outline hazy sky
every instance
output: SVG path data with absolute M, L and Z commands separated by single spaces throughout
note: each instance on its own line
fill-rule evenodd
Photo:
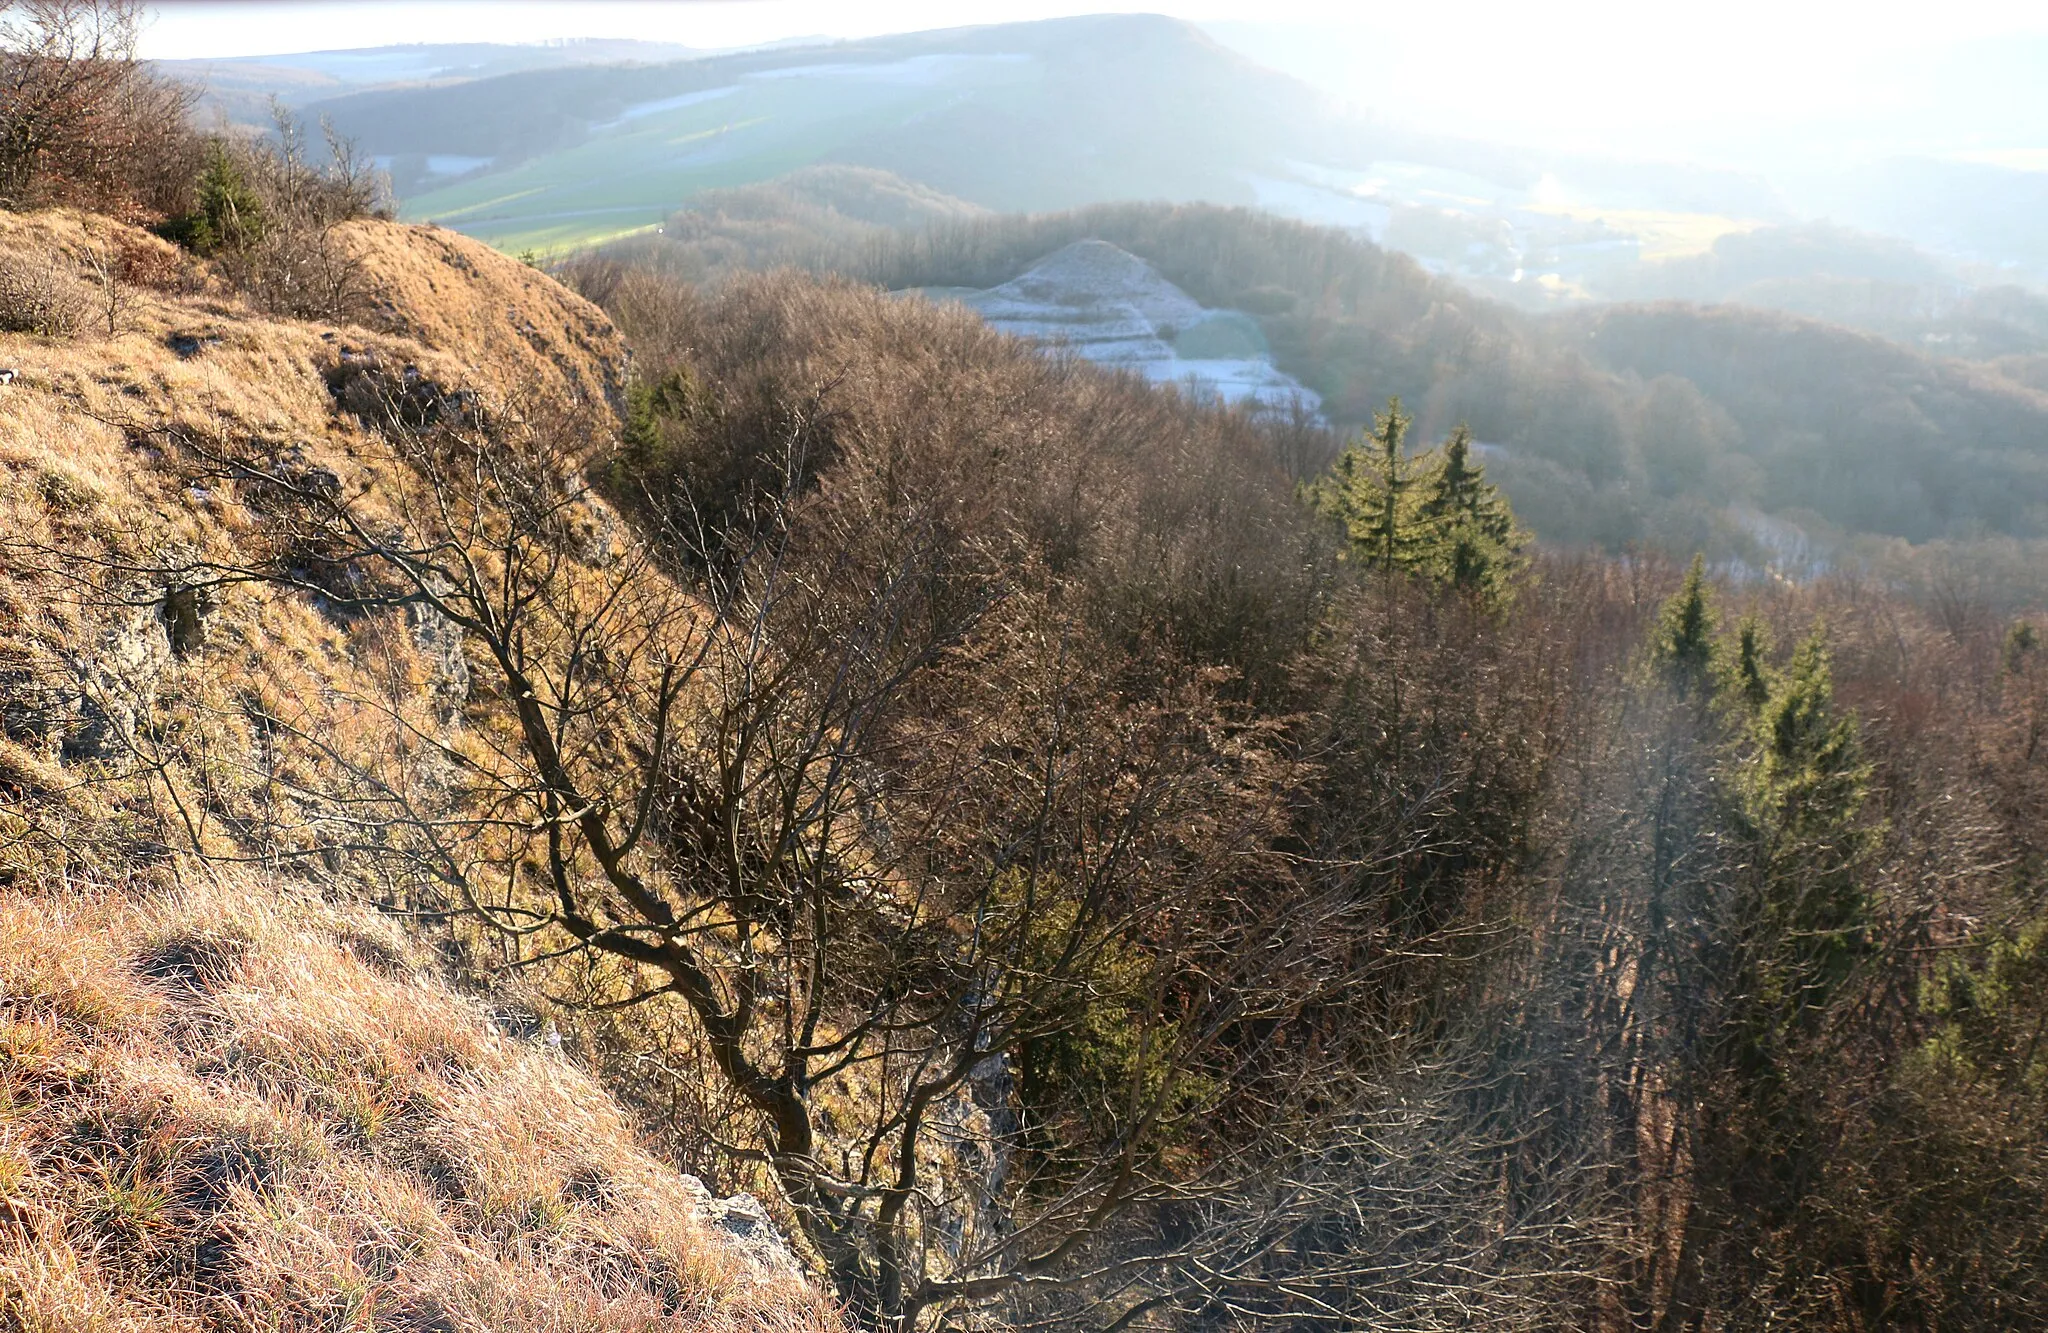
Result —
M 1434 0 L 1383 5 L 1333 0 L 1174 0 L 1122 5 L 1050 0 L 412 0 L 303 0 L 299 3 L 196 2 L 161 5 L 145 40 L 146 54 L 166 58 L 258 54 L 410 42 L 543 40 L 570 37 L 631 37 L 722 48 L 808 35 L 843 37 L 1141 8 L 1203 22 L 1221 39 L 1388 115 L 1462 133 L 1658 155 L 1745 156 L 1760 147 L 1832 149 L 1861 135 L 1884 141 L 1874 149 L 1966 152 L 2048 166 L 2048 0 Z

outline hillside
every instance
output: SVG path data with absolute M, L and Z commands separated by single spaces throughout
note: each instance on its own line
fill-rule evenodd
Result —
M 612 39 L 596 39 L 545 44 L 511 45 L 485 42 L 419 43 L 251 57 L 175 59 L 155 62 L 161 72 L 202 88 L 201 114 L 223 116 L 233 123 L 268 129 L 273 95 L 293 106 L 375 88 L 454 83 L 528 70 L 632 62 L 673 62 L 696 54 L 676 44 Z
M 1325 50 L 1311 84 L 1279 71 L 1303 69 L 1242 22 L 1187 23 L 1147 15 L 1103 15 L 948 29 L 843 43 L 796 37 L 781 47 L 690 58 L 650 43 L 375 48 L 359 53 L 313 52 L 177 68 L 206 77 L 246 108 L 265 90 L 313 117 L 329 116 L 388 168 L 409 215 L 484 237 L 504 249 L 551 254 L 656 228 L 665 214 L 709 192 L 766 182 L 808 165 L 839 164 L 882 170 L 996 211 L 1047 212 L 1099 202 L 1162 200 L 1255 206 L 1300 220 L 1352 229 L 1500 301 L 1536 313 L 1600 300 L 1699 299 L 1736 292 L 1749 303 L 1849 324 L 1946 355 L 1985 357 L 2027 351 L 2038 341 L 2040 266 L 2031 235 L 1998 219 L 2030 216 L 2042 174 L 1963 161 L 1857 160 L 1792 173 L 1782 161 L 1699 162 L 1460 138 L 1424 122 L 1367 74 L 1332 83 Z M 1765 250 L 1775 272 L 1763 282 L 1742 278 Z
M 541 267 L 439 227 L 389 221 L 375 174 L 342 147 L 322 161 L 287 118 L 268 141 L 181 126 L 183 94 L 133 59 L 133 9 L 113 1 L 24 7 L 0 28 L 0 71 L 54 115 L 0 97 L 0 1014 L 0 1333 L 1235 1333 L 1239 1330 L 2012 1330 L 2048 1310 L 2048 541 L 2038 356 L 1964 363 L 1803 318 L 1673 302 L 1531 316 L 1354 234 L 1217 205 L 1131 204 L 1017 216 L 877 167 L 818 162 L 779 183 L 738 185 L 629 245 Z M 1269 87 L 1171 22 L 1120 18 L 893 38 L 873 61 L 768 53 L 720 86 L 617 107 L 609 133 L 791 84 L 869 92 L 781 130 L 1001 146 L 1060 68 L 1142 74 L 1149 59 Z M 1206 364 L 1220 387 L 1309 389 L 1326 416 L 1158 381 Z M 476 100 L 568 69 L 405 92 Z M 1020 96 L 955 100 L 960 70 Z
M 696 283 L 710 283 L 737 272 L 765 271 L 784 266 L 817 268 L 896 230 L 915 230 L 984 214 L 980 206 L 873 168 L 828 164 L 803 167 L 771 181 L 701 191 L 687 208 L 671 213 L 658 228 L 606 245 L 606 255 L 637 266 L 652 267 Z
M 1736 424 L 1735 450 L 1759 467 L 1760 486 L 1751 499 L 1818 513 L 1845 530 L 1889 534 L 1917 541 L 1965 534 L 1973 527 L 2016 536 L 2048 536 L 2048 400 L 1969 363 L 1922 356 L 1890 342 L 1810 320 L 1730 307 L 1672 305 L 1610 307 L 1563 319 L 1558 331 L 1602 366 L 1649 383 L 1674 376 L 1693 386 Z
M 1567 558 L 1525 548 L 1474 450 L 1431 450 L 1382 501 L 1358 449 L 1329 469 L 1325 432 L 1232 410 L 1001 335 L 971 311 L 786 271 L 702 289 L 620 263 L 565 269 L 589 298 L 448 232 L 358 220 L 343 225 L 363 314 L 335 322 L 260 315 L 219 266 L 93 216 L 50 211 L 0 216 L 16 305 L 0 450 L 0 1312 L 22 1328 L 833 1329 L 1209 1326 L 1220 1301 L 1263 1323 L 1546 1329 L 1600 1308 L 1632 1321 L 1738 1326 L 1752 1306 L 1802 1327 L 2012 1327 L 2042 1305 L 2041 881 L 2048 670 L 2039 627 L 1946 585 L 1921 603 L 1860 579 L 1714 583 L 1657 558 Z M 1445 288 L 1397 257 L 1232 214 L 1131 210 L 1122 254 L 1084 245 L 1046 279 L 1114 278 L 1146 319 L 1185 317 L 1194 294 L 1278 319 L 1299 274 L 1331 273 L 1329 320 L 1420 307 L 1422 328 L 1522 332 L 1508 314 L 1438 309 Z M 962 246 L 947 261 L 972 274 L 1000 251 Z
M 159 1330 L 347 1326 L 509 1330 L 582 1329 L 825 1330 L 836 1326 L 825 1304 L 806 1289 L 755 1200 L 723 1200 L 638 1147 L 632 1125 L 543 1018 L 460 994 L 438 979 L 445 966 L 386 918 L 360 907 L 328 905 L 311 886 L 246 875 L 208 883 L 159 866 L 114 882 L 65 888 L 16 874 L 0 901 L 0 1310 L 11 1328 Z
M 593 1074 L 594 1057 L 566 1011 L 563 1050 L 539 995 L 467 959 L 472 941 L 406 930 L 372 858 L 306 854 L 301 820 L 318 757 L 282 758 L 289 726 L 342 747 L 392 724 L 370 701 L 415 691 L 406 723 L 449 755 L 478 741 L 447 707 L 469 680 L 458 640 L 401 631 L 306 591 L 205 583 L 200 571 L 266 550 L 295 504 L 377 483 L 383 412 L 512 414 L 563 403 L 603 429 L 620 388 L 623 346 L 607 318 L 545 277 L 450 233 L 364 221 L 342 229 L 364 291 L 364 323 L 299 322 L 262 316 L 207 266 L 145 233 L 78 212 L 0 213 L 0 258 L 19 303 L 26 273 L 70 316 L 46 333 L 0 333 L 0 358 L 15 374 L 0 391 L 0 1324 L 33 1330 L 310 1327 L 831 1329 L 835 1316 L 799 1275 L 756 1202 L 718 1197 L 649 1152 L 654 1141 Z M 268 461 L 277 484 L 195 463 L 211 441 Z M 112 313 L 85 314 L 93 255 L 119 255 Z M 312 487 L 295 503 L 277 485 Z
M 1902 241 L 1823 224 L 1792 227 L 1768 227 L 1720 236 L 1706 252 L 1634 266 L 1594 291 L 1601 298 L 1619 301 L 1678 300 L 1779 310 L 1872 333 L 1935 355 L 1983 360 L 2048 351 L 2048 299 L 1992 272 L 1939 258 Z
M 1259 179 L 1291 176 L 1290 160 L 1349 162 L 1352 125 L 1308 89 L 1217 47 L 1190 25 L 1152 16 L 1095 16 L 1037 23 L 961 29 L 652 66 L 536 71 L 452 86 L 361 93 L 309 104 L 371 153 L 467 159 L 474 178 L 417 188 L 405 200 L 406 216 L 452 225 L 506 249 L 557 249 L 645 229 L 700 191 L 764 181 L 805 165 L 832 163 L 883 169 L 987 208 L 1058 208 L 1122 197 L 1253 201 Z
M 1997 367 L 1950 359 L 1811 319 L 1731 305 L 1614 305 L 1538 318 L 1488 300 L 1400 255 L 1348 234 L 1238 209 L 1125 205 L 1026 218 L 1003 216 L 934 224 L 920 233 L 868 231 L 839 246 L 817 245 L 802 262 L 901 289 L 995 289 L 1077 241 L 1100 240 L 1140 258 L 1206 308 L 1248 312 L 1277 368 L 1318 394 L 1331 421 L 1351 430 L 1398 394 L 1429 438 L 1467 422 L 1526 522 L 1546 541 L 1619 549 L 1639 541 L 1761 565 L 1857 558 L 1857 542 L 1947 543 L 2048 538 L 2048 400 L 2025 381 L 2031 361 L 2019 356 Z M 633 254 L 688 253 L 693 233 L 681 228 Z

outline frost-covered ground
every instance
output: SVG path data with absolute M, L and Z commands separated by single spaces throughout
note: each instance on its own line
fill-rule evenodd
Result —
M 825 62 L 754 71 L 742 77 L 750 81 L 768 81 L 784 79 L 833 79 L 920 86 L 957 84 L 997 68 L 1019 68 L 1035 64 L 1033 56 L 1023 53 L 951 53 L 939 52 L 888 62 Z
M 1298 171 L 1295 178 L 1250 174 L 1245 177 L 1259 208 L 1319 225 L 1340 227 L 1359 232 L 1377 243 L 1385 237 L 1393 206 L 1347 186 L 1331 185 Z
M 980 313 L 990 325 L 1006 333 L 1067 347 L 1088 360 L 1140 373 L 1153 382 L 1174 384 L 1236 404 L 1250 402 L 1287 411 L 1298 405 L 1319 412 L 1320 397 L 1274 366 L 1256 322 L 1240 312 L 1205 308 L 1139 258 L 1100 240 L 1083 240 L 1056 251 L 1010 282 L 988 290 L 944 289 L 927 293 L 939 299 L 957 300 Z
M 740 91 L 738 84 L 730 84 L 630 106 L 614 119 L 591 127 L 594 133 L 613 129 L 648 116 L 692 106 L 730 96 Z

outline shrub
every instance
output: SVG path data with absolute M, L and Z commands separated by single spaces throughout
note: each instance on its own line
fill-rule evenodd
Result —
M 134 55 L 145 12 L 137 0 L 36 0 L 0 8 L 0 197 L 12 208 L 68 204 L 141 222 L 176 212 L 193 179 L 196 138 L 187 119 L 198 94 L 190 87 L 158 77 Z
M 50 337 L 74 336 L 84 322 L 89 306 L 88 292 L 74 274 L 53 255 L 0 254 L 0 331 L 35 334 Z
M 157 291 L 168 292 L 182 289 L 186 280 L 186 267 L 183 257 L 177 249 L 130 235 L 117 241 L 112 275 L 117 281 Z
M 323 125 L 327 161 L 316 165 L 308 151 L 304 126 L 281 105 L 273 107 L 273 134 L 251 142 L 212 139 L 193 189 L 193 206 L 160 228 L 162 234 L 197 253 L 214 258 L 224 274 L 267 312 L 300 318 L 343 319 L 355 310 L 362 298 L 362 276 L 356 256 L 333 234 L 336 224 L 383 211 L 384 179 L 357 158 L 353 145 Z

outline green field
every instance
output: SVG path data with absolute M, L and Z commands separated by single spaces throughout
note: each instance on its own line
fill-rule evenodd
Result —
M 1035 66 L 1021 63 L 959 68 L 909 61 L 896 65 L 810 68 L 800 77 L 751 77 L 683 106 L 648 109 L 607 127 L 595 127 L 584 143 L 406 199 L 402 215 L 462 231 L 504 251 L 555 254 L 653 228 L 696 192 L 768 179 L 830 157 L 839 149 L 955 101 L 969 85 L 986 95 L 992 77 L 1022 84 L 1036 77 Z

